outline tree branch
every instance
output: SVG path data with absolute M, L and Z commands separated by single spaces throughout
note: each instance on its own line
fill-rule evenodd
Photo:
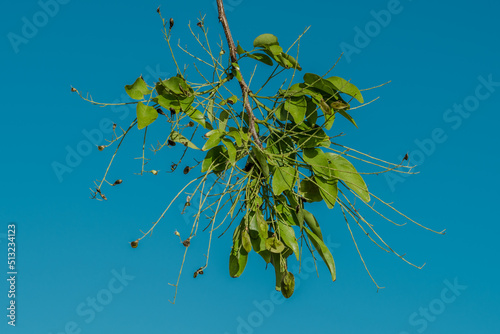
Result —
M 243 104 L 249 118 L 249 131 L 254 139 L 257 145 L 262 149 L 263 147 L 261 142 L 255 129 L 255 117 L 254 115 L 248 99 L 248 94 L 249 90 L 247 85 L 242 76 L 239 77 L 238 80 L 242 92 Z M 225 13 L 223 2 L 223 0 L 217 0 L 217 4 L 219 16 L 219 21 L 221 22 L 228 44 L 230 54 L 231 62 L 237 64 L 238 64 L 236 53 L 236 47 L 233 40 L 228 23 Z

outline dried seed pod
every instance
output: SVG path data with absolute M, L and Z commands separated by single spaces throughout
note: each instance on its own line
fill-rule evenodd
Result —
M 122 183 L 122 180 L 120 179 L 116 180 L 112 185 L 113 186 L 118 185 Z
M 198 271 L 195 271 L 193 275 L 193 278 L 196 278 L 198 275 Z
M 107 197 L 103 194 L 101 192 L 101 196 L 103 200 L 107 200 Z
M 190 238 L 187 238 L 187 239 L 182 242 L 182 243 L 185 247 L 189 247 L 190 245 Z
M 130 242 L 132 248 L 137 248 L 138 246 L 139 239 L 136 240 L 132 242 Z
M 167 143 L 169 146 L 174 146 L 177 144 L 175 142 L 169 139 Z
M 174 233 L 175 235 L 180 237 L 180 233 L 176 230 Z
M 166 115 L 162 110 L 161 108 L 157 108 L 156 110 L 158 113 L 159 114 L 166 116 Z
M 409 157 L 408 153 L 406 153 L 403 159 L 403 161 L 410 159 L 409 158 Z
M 156 10 L 158 14 L 160 14 L 161 16 L 160 6 L 158 6 L 157 10 Z
M 186 166 L 183 172 L 184 174 L 188 174 L 190 172 L 191 168 L 192 167 Z
M 113 123 L 113 132 L 116 128 L 117 124 L 115 123 Z
M 106 148 L 105 147 L 104 145 L 100 145 L 99 147 L 98 145 L 98 150 L 101 151 L 102 151 Z
M 171 117 L 175 116 L 176 112 L 175 109 L 171 108 L 170 107 L 169 111 L 170 109 Z
M 203 28 L 203 24 L 200 20 L 197 24 L 198 27 Z
M 194 126 L 194 122 L 190 121 L 187 126 L 189 127 L 193 127 Z
M 77 89 L 73 87 L 71 87 L 71 92 L 77 92 Z
M 169 20 L 170 26 L 170 28 L 171 30 L 174 25 L 174 21 L 173 18 L 170 18 L 170 22 Z
M 151 172 L 153 175 L 157 175 L 158 173 L 159 172 L 155 170 L 151 170 Z
M 203 270 L 199 270 L 199 274 L 202 275 L 204 274 Z

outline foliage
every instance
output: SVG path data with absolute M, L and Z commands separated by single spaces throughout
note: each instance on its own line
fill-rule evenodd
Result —
M 200 204 L 194 219 L 192 232 L 186 240 L 181 240 L 187 251 L 202 218 L 208 218 L 210 229 L 210 242 L 208 247 L 206 264 L 195 272 L 195 277 L 207 268 L 212 233 L 229 219 L 228 228 L 236 221 L 233 234 L 233 245 L 229 255 L 229 275 L 239 277 L 243 273 L 250 253 L 255 252 L 268 264 L 274 265 L 276 276 L 276 288 L 287 298 L 293 294 L 294 278 L 287 265 L 290 255 L 300 261 L 303 246 L 320 256 L 335 282 L 336 270 L 334 259 L 324 240 L 319 223 L 314 214 L 306 209 L 308 202 L 324 202 L 329 209 L 340 207 L 350 231 L 348 216 L 371 238 L 366 230 L 373 231 L 379 241 L 371 239 L 383 249 L 404 259 L 382 240 L 354 205 L 355 199 L 368 204 L 373 198 L 362 176 L 353 165 L 352 160 L 364 161 L 381 168 L 376 174 L 391 170 L 411 174 L 411 167 L 384 162 L 334 142 L 337 136 L 328 135 L 338 117 L 343 117 L 357 127 L 351 112 L 365 103 L 361 90 L 348 80 L 335 76 L 308 73 L 298 76 L 302 69 L 298 61 L 298 46 L 296 56 L 290 51 L 295 44 L 299 46 L 302 35 L 285 51 L 273 34 L 264 34 L 256 37 L 250 50 L 233 43 L 221 1 L 218 1 L 221 20 L 228 43 L 229 57 L 221 43 L 218 55 L 214 54 L 202 17 L 197 25 L 201 32 L 201 36 L 191 30 L 193 36 L 209 57 L 209 62 L 184 50 L 211 71 L 210 76 L 195 68 L 204 82 L 196 83 L 179 67 L 170 43 L 174 20 L 165 21 L 162 17 L 164 35 L 177 68 L 177 75 L 149 84 L 140 76 L 124 90 L 135 102 L 137 110 L 136 120 L 119 136 L 115 134 L 108 146 L 119 140 L 113 159 L 126 135 L 137 126 L 137 131 L 144 131 L 144 139 L 141 174 L 148 172 L 159 174 L 157 170 L 146 171 L 145 147 L 148 128 L 163 122 L 170 124 L 170 133 L 153 149 L 154 153 L 178 143 L 184 148 L 180 161 L 171 166 L 174 172 L 189 148 L 205 158 L 199 163 L 201 173 L 176 195 L 165 211 L 149 230 L 133 243 L 133 247 L 152 231 L 172 204 L 187 189 L 191 189 L 184 205 L 189 206 L 195 195 L 200 195 Z M 272 72 L 256 91 L 250 90 L 239 65 L 246 66 L 273 67 Z M 266 86 L 282 73 L 289 77 L 270 94 L 264 94 Z M 97 182 L 93 194 L 94 198 L 107 199 L 101 190 L 110 167 L 103 178 Z M 193 139 L 199 130 L 204 131 L 205 142 L 199 144 Z M 194 167 L 188 166 L 183 170 L 186 175 Z M 233 92 L 237 81 L 241 92 Z M 90 98 L 81 96 L 88 101 L 99 104 Z

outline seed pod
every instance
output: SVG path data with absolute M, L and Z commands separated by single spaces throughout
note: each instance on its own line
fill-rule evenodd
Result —
M 117 123 L 113 123 L 113 130 L 115 130 L 117 125 L 115 124 Z
M 106 148 L 105 147 L 104 145 L 100 145 L 99 147 L 98 145 L 98 150 L 101 151 L 102 151 Z
M 103 194 L 101 192 L 101 196 L 103 200 L 107 200 L 107 197 Z
M 162 110 L 161 108 L 157 108 L 156 110 L 158 113 L 159 114 L 166 116 L 166 115 Z
M 136 240 L 132 242 L 130 242 L 132 248 L 137 248 L 138 246 L 139 239 Z
M 122 181 L 123 180 L 119 179 L 115 181 L 112 186 L 118 185 L 122 183 Z
M 154 175 L 157 175 L 158 173 L 158 171 L 154 170 L 153 170 L 150 172 Z
M 281 291 L 284 297 L 289 299 L 292 295 L 294 291 L 295 283 L 294 276 L 291 272 L 286 272 L 283 276 L 281 282 Z
M 71 87 L 71 92 L 77 92 L 77 89 L 73 87 Z
M 204 274 L 203 270 L 199 270 L 199 274 L 202 275 Z
M 174 24 L 174 22 L 173 18 L 170 18 L 170 22 L 169 20 L 170 26 L 170 28 L 171 30 Z
M 410 159 L 409 158 L 409 157 L 408 153 L 406 153 L 403 159 L 403 161 Z
M 171 108 L 170 107 L 169 111 L 170 109 L 171 117 L 175 116 L 176 112 L 175 109 Z
M 182 243 L 185 247 L 189 247 L 190 245 L 190 238 L 187 239 L 182 242 Z
M 203 28 L 203 25 L 201 21 L 197 23 L 197 26 L 201 28 Z
M 198 271 L 195 271 L 193 275 L 193 276 L 195 279 L 198 275 Z
M 167 143 L 169 146 L 174 146 L 177 144 L 175 142 L 169 139 Z
M 194 122 L 190 121 L 188 124 L 188 127 L 193 127 L 194 126 Z
M 160 14 L 161 16 L 160 6 L 158 6 L 157 10 L 156 10 L 158 14 Z
M 187 166 L 186 166 L 183 172 L 184 174 L 188 174 L 190 171 L 191 167 Z
M 175 235 L 180 237 L 180 233 L 176 230 L 174 233 Z

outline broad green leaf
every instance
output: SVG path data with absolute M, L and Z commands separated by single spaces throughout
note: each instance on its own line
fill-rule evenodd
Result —
M 306 163 L 310 165 L 315 174 L 328 178 L 330 178 L 331 174 L 328 158 L 322 150 L 318 148 L 303 148 L 303 158 Z
M 242 228 L 241 233 L 241 243 L 243 248 L 247 254 L 251 252 L 252 248 L 250 235 L 246 229 L 247 228 Z
M 319 202 L 323 200 L 323 197 L 322 197 L 318 187 L 311 179 L 303 179 L 300 184 L 300 190 L 302 195 L 306 200 L 308 202 Z
M 218 127 L 220 131 L 225 131 L 226 129 L 227 123 L 229 118 L 229 114 L 227 110 L 224 109 L 220 111 L 219 118 L 219 125 Z
M 299 259 L 300 251 L 297 240 L 295 236 L 295 233 L 292 227 L 287 225 L 285 221 L 280 220 L 278 220 L 279 233 L 281 240 L 293 251 L 298 261 Z
M 200 149 L 185 137 L 176 131 L 172 131 L 170 137 L 170 138 L 172 141 L 180 143 L 188 147 L 199 150 Z
M 326 179 L 319 176 L 315 175 L 315 181 L 317 182 L 319 190 L 328 208 L 331 209 L 333 208 L 336 202 L 338 189 L 337 186 L 337 180 L 331 179 Z
M 277 195 L 281 194 L 284 190 L 292 189 L 294 185 L 297 173 L 294 167 L 289 166 L 287 167 L 279 167 L 275 170 L 272 182 L 273 194 Z
M 287 222 L 291 225 L 298 226 L 302 228 L 303 222 L 299 218 L 295 211 L 290 209 L 287 205 L 279 204 L 280 205 L 276 205 L 276 212 L 278 213 L 278 217 L 281 219 L 285 220 Z
M 281 291 L 281 284 L 282 278 L 286 271 L 286 267 L 282 262 L 281 260 L 282 256 L 281 254 L 271 253 L 271 262 L 275 269 L 275 278 L 276 276 L 275 283 L 275 287 L 276 291 Z M 286 264 L 286 258 L 284 261 L 285 261 Z
M 266 157 L 263 151 L 260 150 L 260 148 L 254 147 L 253 146 L 252 151 L 255 155 L 256 160 L 257 158 L 258 164 L 259 166 L 260 164 L 260 168 L 265 178 L 269 177 L 269 165 L 268 165 Z
M 339 77 L 334 76 L 334 77 L 327 78 L 326 80 L 330 82 L 335 86 L 336 90 L 351 96 L 357 99 L 360 103 L 364 103 L 364 100 L 361 93 L 357 87 L 351 83 L 344 79 Z
M 271 237 L 266 240 L 266 249 L 273 253 L 280 253 L 285 249 L 285 245 L 279 240 L 275 237 Z
M 243 272 L 245 268 L 247 262 L 248 256 L 248 254 L 243 254 L 242 252 L 232 249 L 230 256 L 229 264 L 229 268 L 230 276 L 234 278 L 239 277 Z
M 290 298 L 293 294 L 295 286 L 295 282 L 294 275 L 291 273 L 287 271 L 282 277 L 281 285 L 281 289 L 282 295 L 286 298 Z
M 125 88 L 126 93 L 133 99 L 138 100 L 144 99 L 144 95 L 150 94 L 153 90 L 149 90 L 144 80 L 141 75 L 141 77 L 137 78 L 133 84 L 131 85 L 126 85 Z
M 207 111 L 207 115 L 210 121 L 210 123 L 214 124 L 216 117 L 213 111 L 214 107 L 214 98 L 210 98 L 209 103 L 208 101 Z
M 283 48 L 278 45 L 271 45 L 266 47 L 266 51 L 270 52 L 273 57 L 274 55 L 274 59 L 278 61 L 280 60 L 277 56 L 282 54 L 283 52 Z
M 346 159 L 340 155 L 332 153 L 326 153 L 327 156 L 330 162 L 333 169 L 333 175 L 344 182 L 346 185 L 359 195 L 362 200 L 368 203 L 370 200 L 370 194 L 366 185 L 363 179 L 351 163 Z
M 310 126 L 314 126 L 316 123 L 318 116 L 317 110 L 318 108 L 315 103 L 314 103 L 310 97 L 305 97 L 307 104 L 306 113 L 305 117 Z
M 228 152 L 229 157 L 229 161 L 233 164 L 236 162 L 237 151 L 232 141 L 226 138 L 221 138 L 222 141 L 226 147 Z
M 325 117 L 325 129 L 330 130 L 334 122 L 335 118 L 335 114 L 328 114 L 324 113 Z
M 336 92 L 334 87 L 333 84 L 317 75 L 312 73 L 306 73 L 303 78 L 304 81 L 308 86 L 313 87 L 329 94 L 330 95 L 335 95 Z
M 238 147 L 242 146 L 242 138 L 240 132 L 237 130 L 232 130 L 226 135 L 233 137 L 235 140 Z
M 237 53 L 239 54 L 243 54 L 247 52 L 240 46 L 239 41 L 238 40 L 237 45 Z
M 292 116 L 296 124 L 299 124 L 303 122 L 306 113 L 307 107 L 307 103 L 306 99 L 302 96 L 300 97 L 291 97 L 285 101 L 284 106 L 284 107 Z
M 241 75 L 240 68 L 238 64 L 239 63 L 233 62 L 232 65 L 232 72 L 234 76 L 235 76 L 239 83 L 240 82 L 243 80 Z
M 319 224 L 313 214 L 306 210 L 303 210 L 304 219 L 307 225 L 314 234 L 321 240 L 323 240 L 323 237 Z
M 165 80 L 161 81 L 161 86 L 170 94 L 180 96 L 191 96 L 193 92 L 193 89 L 188 85 L 184 79 L 179 76 L 175 76 Z M 160 89 L 160 91 L 157 90 L 160 95 L 163 95 L 164 92 Z
M 291 118 L 288 112 L 284 107 L 284 104 L 280 104 L 275 110 L 275 114 L 279 121 L 285 122 L 291 119 Z
M 227 162 L 227 151 L 224 146 L 216 146 L 209 150 L 204 160 L 203 160 L 201 172 L 203 173 L 209 171 L 207 170 L 221 171 L 225 169 Z
M 260 47 L 264 47 L 278 44 L 278 38 L 275 36 L 271 34 L 263 34 L 259 36 L 253 41 L 253 45 L 255 48 Z
M 248 57 L 249 57 L 256 60 L 261 62 L 267 65 L 271 66 L 273 65 L 273 61 L 272 60 L 268 55 L 261 53 L 256 53 L 250 54 L 249 52 Z
M 200 111 L 194 108 L 190 108 L 185 112 L 190 118 L 191 119 L 196 122 L 203 126 L 205 128 L 211 128 L 211 126 L 206 122 L 205 117 Z
M 309 238 L 309 239 L 316 249 L 320 255 L 327 266 L 330 272 L 332 277 L 332 281 L 336 281 L 336 272 L 334 260 L 332 255 L 328 248 L 320 238 L 319 238 L 312 232 L 309 229 L 305 228 L 305 230 Z
M 314 148 L 319 146 L 326 147 L 330 147 L 330 140 L 328 136 L 320 126 L 316 126 L 310 129 L 303 130 L 299 133 L 293 136 L 294 141 L 296 141 L 298 146 L 304 148 Z
M 137 121 L 138 128 L 139 130 L 151 124 L 157 119 L 158 115 L 158 113 L 154 107 L 144 105 L 141 101 L 137 105 L 136 109 Z
M 210 135 L 208 139 L 201 150 L 206 151 L 216 146 L 221 142 L 221 138 L 224 134 L 224 132 L 222 132 L 219 130 L 212 130 Z

